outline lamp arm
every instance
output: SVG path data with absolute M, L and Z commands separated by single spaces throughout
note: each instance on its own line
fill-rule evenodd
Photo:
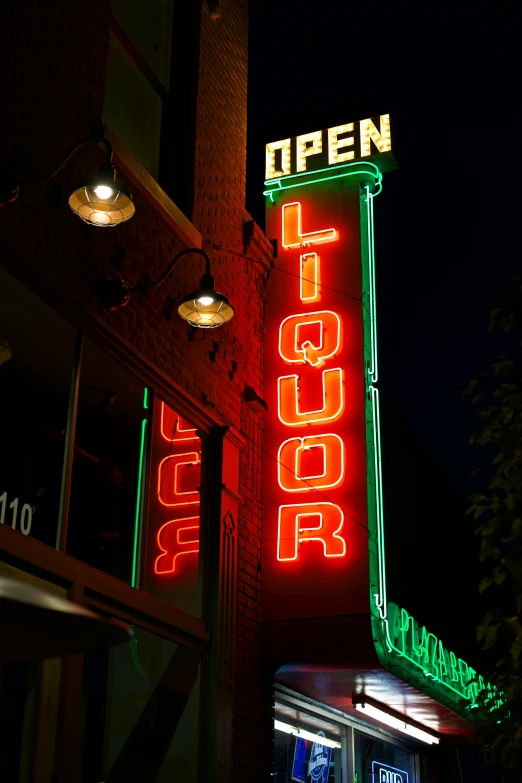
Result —
M 148 284 L 140 284 L 130 289 L 122 279 L 112 280 L 108 279 L 100 281 L 99 290 L 99 296 L 100 300 L 105 307 L 110 310 L 115 310 L 127 304 L 129 300 L 129 295 L 138 293 L 142 295 L 149 291 L 157 288 L 162 285 L 174 268 L 180 259 L 186 255 L 194 253 L 203 256 L 205 263 L 206 273 L 202 281 L 212 287 L 213 281 L 210 272 L 210 258 L 206 252 L 198 248 L 186 248 L 177 253 L 157 280 L 153 281 Z
M 112 145 L 105 137 L 102 130 L 101 134 L 97 131 L 84 138 L 73 147 L 55 170 L 45 176 L 36 177 L 25 180 L 19 183 L 19 186 L 24 186 L 48 181 L 52 179 L 60 172 L 70 159 L 83 145 L 92 140 L 100 142 L 104 144 L 106 149 L 106 159 L 109 164 L 112 159 Z
M 147 290 L 152 290 L 162 285 L 170 274 L 180 259 L 186 255 L 193 253 L 201 255 L 205 260 L 205 271 L 206 275 L 210 275 L 210 259 L 208 255 L 205 251 L 198 248 L 187 248 L 182 250 L 174 257 L 165 270 L 158 279 L 143 287 L 130 288 L 128 293 L 137 293 L 144 289 Z

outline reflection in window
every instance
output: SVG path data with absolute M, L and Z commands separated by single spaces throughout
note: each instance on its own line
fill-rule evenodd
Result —
M 69 390 L 71 380 L 75 332 L 67 323 L 7 273 L 0 268 L 0 343 L 3 347 L 0 358 L 0 408 L 2 412 L 0 462 L 0 522 L 55 547 L 59 511 Z
M 200 654 L 137 628 L 135 640 L 108 650 L 90 652 L 85 659 L 84 688 L 84 720 L 80 740 L 82 769 L 77 783 L 105 780 L 122 781 L 147 781 L 151 783 L 171 783 L 178 780 L 184 783 L 197 783 L 197 769 L 200 680 Z
M 158 179 L 162 109 L 162 100 L 117 40 L 111 37 L 107 70 L 106 97 L 103 120 L 125 145 L 134 156 L 154 178 Z
M 133 44 L 157 77 L 165 87 L 169 87 L 171 53 L 171 38 L 173 11 L 173 0 L 149 0 L 145 6 L 141 0 L 113 0 L 113 13 L 114 19 L 127 37 Z
M 133 550 L 135 539 L 136 506 L 142 430 L 144 387 L 136 378 L 86 338 L 83 350 L 72 480 L 72 486 L 67 543 L 67 553 L 99 569 L 128 582 L 132 581 Z
M 171 63 L 171 45 L 173 14 L 173 1 L 168 0 L 113 0 L 114 21 L 109 50 L 103 120 L 116 134 L 138 161 L 157 179 L 158 175 L 163 102 L 168 94 Z
M 0 780 L 11 781 L 18 783 L 29 783 L 32 779 L 32 750 L 34 741 L 36 718 L 38 679 L 38 664 L 34 662 L 18 662 L 4 665 L 0 664 Z
M 342 783 L 341 752 L 340 747 L 327 747 L 320 741 L 323 737 L 341 744 L 340 730 L 337 725 L 328 723 L 314 716 L 295 710 L 287 710 L 276 704 L 276 719 L 289 726 L 305 729 L 318 738 L 316 741 L 295 736 L 279 729 L 274 731 L 274 770 L 273 779 L 278 783 L 289 783 L 293 781 L 300 783 Z
M 144 590 L 176 606 L 184 611 L 199 615 L 201 611 L 201 592 L 199 586 L 199 539 L 200 517 L 201 441 L 193 424 L 187 421 L 161 400 L 155 399 L 153 411 L 151 444 L 152 448 L 149 481 L 149 510 L 146 551 L 144 569 L 145 577 Z
M 385 741 L 356 731 L 354 740 L 355 750 L 355 770 L 359 783 L 387 783 L 391 781 L 395 783 L 416 783 L 415 772 L 415 755 L 407 750 Z
M 34 780 L 51 781 L 57 730 L 61 659 L 47 659 L 43 661 L 20 662 L 0 664 L 0 781 L 8 783 L 29 783 Z M 0 577 L 20 581 L 43 589 L 62 598 L 67 597 L 65 589 L 4 562 L 0 561 Z

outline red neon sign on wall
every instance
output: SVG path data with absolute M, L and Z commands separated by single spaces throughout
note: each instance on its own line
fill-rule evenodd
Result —
M 157 527 L 154 572 L 159 575 L 173 575 L 179 573 L 180 560 L 184 560 L 187 556 L 199 553 L 199 512 L 200 498 L 199 494 L 201 451 L 201 445 L 195 429 L 172 409 L 163 402 L 157 400 L 154 419 L 156 424 L 153 443 L 153 460 L 152 469 L 156 475 L 152 485 L 156 489 L 151 523 Z M 165 514 L 169 517 L 163 522 Z
M 341 317 L 336 312 L 323 310 L 287 316 L 280 324 L 279 353 L 285 363 L 309 363 L 316 371 L 316 377 L 303 380 L 297 375 L 281 375 L 278 380 L 278 415 L 281 422 L 288 426 L 314 425 L 320 428 L 326 423 L 334 423 L 342 415 L 344 407 L 344 385 L 342 368 L 330 366 L 341 349 L 342 339 Z M 339 486 L 344 480 L 343 440 L 333 433 L 315 433 L 309 438 L 286 440 L 279 449 L 279 485 L 288 492 L 318 489 L 325 491 L 334 486 Z M 343 557 L 346 553 L 346 542 L 342 534 L 344 515 L 340 506 L 327 502 L 280 506 L 279 514 L 277 558 L 281 561 L 298 559 L 299 543 L 315 541 L 322 544 L 322 556 L 327 557 Z M 302 206 L 299 201 L 282 206 L 282 225 L 283 247 L 287 249 L 337 241 L 340 236 L 335 228 L 302 233 Z M 300 456 L 304 449 L 321 449 L 322 473 L 314 475 L 302 475 Z M 301 383 L 320 384 L 322 397 L 320 406 L 315 410 L 301 404 Z M 300 297 L 303 298 L 303 276 L 300 280 Z M 281 482 L 281 475 L 286 476 L 286 482 Z M 311 285 L 316 285 L 316 274 Z M 315 265 L 319 259 L 315 254 Z
M 270 414 L 265 421 L 264 493 L 263 512 L 263 618 L 276 619 L 341 614 L 367 610 L 367 543 L 365 394 L 361 278 L 359 188 L 324 184 L 318 187 L 294 189 L 295 196 L 278 195 L 267 205 L 267 232 L 282 248 L 275 264 L 291 276 L 272 272 L 266 293 L 265 392 Z

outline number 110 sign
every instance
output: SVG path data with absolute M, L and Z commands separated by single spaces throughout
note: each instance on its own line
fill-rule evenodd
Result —
M 23 535 L 29 535 L 31 531 L 33 510 L 29 504 L 25 503 L 21 505 L 18 498 L 14 498 L 10 501 L 7 493 L 5 490 L 0 496 L 0 524 L 10 524 L 13 529 L 19 528 Z

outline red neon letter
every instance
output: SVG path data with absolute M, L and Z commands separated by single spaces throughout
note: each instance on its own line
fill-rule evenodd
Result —
M 280 326 L 279 337 L 279 351 L 282 358 L 288 363 L 302 363 L 307 362 L 315 367 L 321 367 L 325 360 L 336 355 L 341 347 L 341 322 L 339 316 L 331 311 L 317 311 L 309 313 L 293 315 L 283 320 Z
M 156 558 L 154 570 L 156 574 L 174 573 L 176 569 L 176 560 L 180 557 L 199 552 L 199 517 L 191 517 L 182 519 L 174 520 L 165 523 L 159 530 L 157 536 L 158 547 L 162 553 Z
M 344 521 L 344 515 L 340 507 L 334 504 L 326 502 L 285 506 L 281 506 L 279 510 L 278 541 L 278 551 L 277 556 L 279 561 L 292 561 L 298 559 L 298 544 L 313 541 L 318 541 L 322 543 L 324 557 L 343 557 L 346 553 L 346 542 L 340 534 Z M 313 525 L 314 520 L 319 524 Z
M 278 481 L 282 489 L 289 492 L 296 492 L 317 489 L 325 489 L 337 487 L 344 480 L 344 445 L 342 440 L 336 433 L 300 438 L 293 438 L 284 442 L 279 449 L 278 458 Z M 308 462 L 308 471 L 303 464 L 303 457 L 312 456 L 312 463 Z
M 200 496 L 196 488 L 183 489 L 182 477 L 180 475 L 183 466 L 199 466 L 200 462 L 200 452 L 187 453 L 168 456 L 160 462 L 158 472 L 158 500 L 162 505 L 170 507 L 184 505 L 192 505 L 200 502 Z M 199 467 L 194 471 L 194 467 L 186 467 L 186 486 L 199 482 Z
M 194 440 L 199 440 L 196 432 L 196 428 L 193 427 L 162 401 L 161 406 L 161 434 L 164 440 L 171 442 L 180 442 Z
M 338 240 L 338 232 L 333 228 L 307 233 L 302 233 L 301 205 L 300 201 L 288 204 L 282 206 L 282 244 L 285 249 L 312 246 L 317 244 L 330 242 Z
M 323 370 L 321 374 L 323 407 L 317 410 L 301 412 L 299 408 L 298 387 L 299 376 L 295 375 L 286 376 L 278 378 L 278 415 L 283 424 L 290 426 L 295 426 L 307 423 L 315 423 L 336 420 L 342 413 L 344 406 L 343 370 L 339 368 Z
M 316 252 L 313 252 L 300 255 L 300 297 L 302 301 L 316 301 L 320 300 L 320 258 Z

